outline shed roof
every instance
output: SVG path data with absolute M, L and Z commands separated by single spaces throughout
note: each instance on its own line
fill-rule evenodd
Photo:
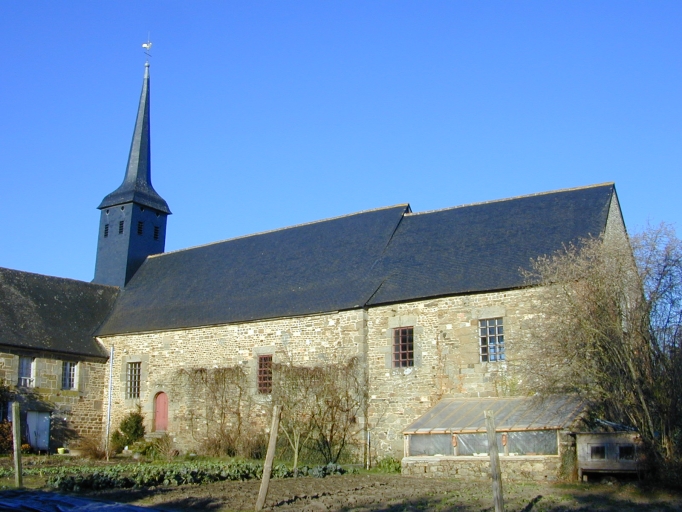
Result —
M 554 252 L 583 238 L 602 235 L 615 191 L 612 183 L 422 213 L 412 214 L 408 205 L 390 207 L 225 241 L 185 250 L 148 257 L 121 294 L 113 312 L 97 335 L 107 335 L 196 327 L 321 313 L 449 295 L 509 289 L 526 285 L 520 269 L 529 266 L 531 259 Z
M 106 358 L 107 355 L 93 336 L 95 330 L 104 320 L 112 308 L 118 292 L 118 288 L 74 280 L 0 268 L 0 345 L 24 350 L 53 352 L 60 354 L 98 358 Z
M 580 399 L 570 396 L 552 396 L 546 397 L 466 398 L 462 399 L 443 399 L 435 406 L 405 429 L 403 434 L 473 433 L 486 431 L 484 411 L 492 410 L 494 414 L 496 429 L 501 431 L 549 430 L 566 428 L 571 425 L 585 408 L 585 404 Z

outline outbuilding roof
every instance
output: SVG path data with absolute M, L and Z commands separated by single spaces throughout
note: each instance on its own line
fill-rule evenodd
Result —
M 33 352 L 42 351 L 59 354 L 97 358 L 106 358 L 107 354 L 93 337 L 95 330 L 104 320 L 111 310 L 118 293 L 118 288 L 88 283 L 80 281 L 0 268 L 0 345 Z
M 611 203 L 615 196 L 613 183 L 414 214 L 404 205 L 370 211 L 149 257 L 125 287 L 111 315 L 97 334 L 106 335 L 174 329 L 314 314 L 450 295 L 510 289 L 527 285 L 519 269 L 528 268 L 531 259 L 557 251 L 566 245 L 604 232 Z
M 567 428 L 576 420 L 585 407 L 584 402 L 573 396 L 551 396 L 549 397 L 521 397 L 442 399 L 439 403 L 405 429 L 403 434 L 434 434 L 486 432 L 484 411 L 493 410 L 496 430 L 501 431 L 551 430 Z

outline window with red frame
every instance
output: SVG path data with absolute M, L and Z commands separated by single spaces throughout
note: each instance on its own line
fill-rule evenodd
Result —
M 393 367 L 397 368 L 404 367 L 414 367 L 414 342 L 413 327 L 403 327 L 401 328 L 394 329 L 393 358 Z
M 258 359 L 258 392 L 261 394 L 270 394 L 272 391 L 272 355 L 260 355 Z

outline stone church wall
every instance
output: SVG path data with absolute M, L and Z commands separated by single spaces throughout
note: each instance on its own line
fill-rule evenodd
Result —
M 380 458 L 389 455 L 400 458 L 403 452 L 403 429 L 431 408 L 443 397 L 462 397 L 508 396 L 518 393 L 517 385 L 507 363 L 519 356 L 526 323 L 530 321 L 539 309 L 536 289 L 520 289 L 510 291 L 433 299 L 373 308 L 368 311 L 367 329 L 370 402 L 368 414 L 368 423 L 373 445 L 373 455 Z M 480 362 L 478 320 L 502 317 L 505 336 L 506 362 Z M 393 329 L 412 326 L 414 334 L 414 367 L 393 368 Z
M 101 340 L 107 348 L 114 346 L 112 409 L 111 427 L 113 432 L 125 415 L 139 405 L 145 417 L 147 432 L 154 431 L 154 399 L 161 391 L 168 396 L 168 432 L 182 451 L 193 449 L 206 438 L 206 422 L 197 418 L 196 410 L 207 405 L 198 402 L 177 372 L 182 369 L 231 367 L 238 365 L 244 368 L 250 381 L 250 397 L 256 420 L 264 426 L 269 422 L 270 396 L 257 393 L 257 370 L 258 356 L 271 354 L 275 363 L 290 362 L 295 365 L 310 366 L 327 363 L 344 362 L 352 356 L 362 356 L 364 349 L 364 315 L 361 310 L 318 315 L 171 331 L 106 337 Z M 139 399 L 126 399 L 126 367 L 129 362 L 141 362 L 141 382 Z M 104 402 L 108 401 L 108 390 L 105 389 Z
M 273 354 L 273 361 L 305 366 L 346 361 L 349 357 L 358 356 L 366 365 L 370 398 L 367 418 L 357 419 L 370 430 L 373 457 L 402 457 L 403 447 L 402 430 L 444 397 L 508 396 L 517 393 L 517 385 L 506 362 L 480 362 L 478 320 L 502 317 L 505 333 L 506 361 L 517 358 L 525 326 L 538 310 L 537 289 L 522 289 L 511 291 L 443 298 L 337 313 L 163 332 L 125 335 L 103 338 L 103 344 L 115 346 L 112 429 L 116 428 L 125 414 L 140 406 L 146 420 L 148 431 L 154 431 L 154 397 L 162 391 L 169 397 L 169 432 L 181 449 L 187 450 L 201 443 L 205 435 L 206 427 L 192 419 L 194 410 L 205 405 L 197 402 L 178 376 L 179 369 L 243 366 L 250 381 L 250 395 L 257 422 L 266 425 L 271 397 L 257 394 L 257 363 L 259 355 Z M 393 368 L 393 330 L 402 327 L 412 327 L 414 332 L 414 367 Z M 125 399 L 126 365 L 130 362 L 140 362 L 142 376 L 139 399 Z M 108 400 L 105 389 L 104 404 Z
M 48 354 L 40 354 L 44 357 L 33 357 L 33 381 L 31 387 L 17 387 L 19 371 L 19 355 L 3 352 L 0 355 L 0 379 L 15 393 L 21 405 L 22 412 L 31 411 L 51 412 L 51 449 L 76 443 L 78 437 L 89 437 L 96 438 L 102 435 L 103 415 L 102 390 L 104 386 L 104 371 L 106 362 L 79 361 L 75 358 L 64 359 L 77 363 L 76 384 L 74 389 L 62 389 L 62 359 L 55 359 Z

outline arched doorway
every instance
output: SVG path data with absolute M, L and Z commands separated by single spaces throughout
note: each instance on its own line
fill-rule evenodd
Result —
M 168 398 L 165 392 L 160 392 L 155 396 L 154 403 L 154 431 L 166 431 L 168 424 Z

